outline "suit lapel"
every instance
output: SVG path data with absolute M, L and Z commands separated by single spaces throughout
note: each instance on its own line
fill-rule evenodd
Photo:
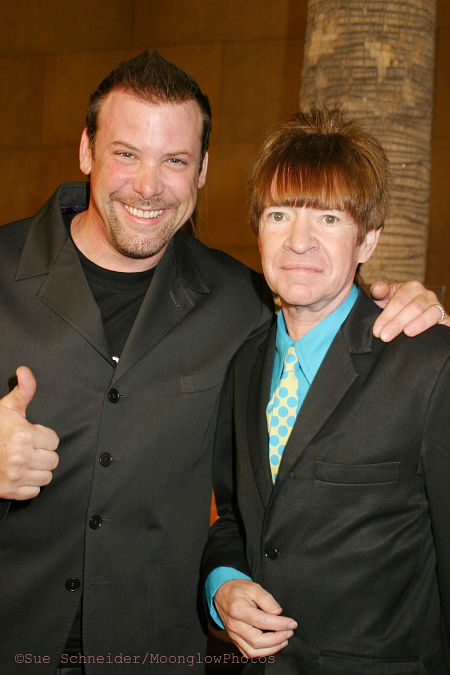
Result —
M 79 259 L 70 240 L 67 240 L 48 276 L 38 294 L 40 300 L 75 329 L 106 359 L 111 362 L 110 352 L 107 343 L 100 311 L 93 297 L 86 279 Z
M 16 275 L 16 282 L 32 277 L 45 276 L 37 295 L 40 301 L 70 325 L 92 345 L 104 358 L 111 362 L 100 312 L 87 283 L 80 261 L 62 220 L 60 208 L 65 198 L 70 203 L 81 204 L 86 198 L 86 186 L 69 185 L 59 189 L 51 199 L 42 208 L 32 221 L 19 263 Z
M 296 463 L 306 459 L 305 450 L 319 431 L 325 424 L 357 377 L 353 363 L 342 335 L 338 333 L 326 355 L 311 385 L 298 416 L 283 454 L 277 482 L 279 485 Z
M 204 282 L 198 269 L 193 255 L 188 244 L 189 236 L 179 231 L 170 243 L 155 271 L 154 277 L 146 294 L 134 324 L 127 339 L 114 375 L 114 382 L 142 359 L 144 355 L 151 350 L 192 311 L 201 300 L 203 294 L 209 293 L 209 289 Z
M 256 481 L 261 498 L 265 506 L 268 504 L 273 487 L 268 458 L 268 436 L 266 416 L 266 409 L 270 396 L 270 390 L 275 350 L 276 322 L 274 323 L 268 337 L 261 346 L 250 375 L 248 398 L 248 444 L 251 461 Z

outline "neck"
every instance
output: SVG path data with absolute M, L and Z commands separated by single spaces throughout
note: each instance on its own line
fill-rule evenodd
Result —
M 290 305 L 281 298 L 281 306 L 288 334 L 296 342 L 299 340 L 328 316 L 334 312 L 346 299 L 350 293 L 352 286 L 343 294 L 341 294 L 332 301 L 322 305 L 319 303 L 308 306 L 302 306 Z

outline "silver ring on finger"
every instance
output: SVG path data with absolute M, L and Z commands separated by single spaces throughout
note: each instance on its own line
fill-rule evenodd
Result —
M 437 303 L 436 302 L 433 306 L 437 308 L 440 312 L 441 314 L 438 324 L 442 323 L 445 317 L 445 311 L 442 305 Z

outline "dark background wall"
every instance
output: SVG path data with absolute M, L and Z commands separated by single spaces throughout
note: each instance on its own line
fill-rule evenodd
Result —
M 95 86 L 118 62 L 134 55 L 144 48 L 155 49 L 194 75 L 208 94 L 213 107 L 213 127 L 208 182 L 202 192 L 198 210 L 200 238 L 208 244 L 225 250 L 259 270 L 257 247 L 246 218 L 246 178 L 249 165 L 263 136 L 274 124 L 297 110 L 301 76 L 307 0 L 80 0 L 0 0 L 0 167 L 3 180 L 0 186 L 0 223 L 33 214 L 59 183 L 83 178 L 78 167 L 78 144 L 89 94 Z M 429 285 L 450 287 L 449 182 L 448 159 L 450 155 L 450 0 L 437 0 L 437 21 L 430 222 L 426 281 Z

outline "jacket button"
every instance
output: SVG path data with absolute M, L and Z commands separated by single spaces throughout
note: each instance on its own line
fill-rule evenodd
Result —
M 117 389 L 113 388 L 108 391 L 107 397 L 108 399 L 111 403 L 116 403 L 119 401 L 120 395 L 119 391 Z
M 99 460 L 99 462 L 102 467 L 108 467 L 112 464 L 113 459 L 110 453 L 108 452 L 104 452 L 100 455 Z
M 267 560 L 275 560 L 280 554 L 279 550 L 274 546 L 270 546 L 265 552 L 264 554 Z
M 90 519 L 89 521 L 89 525 L 91 529 L 96 529 L 100 528 L 102 524 L 102 520 L 101 516 L 97 515 L 93 515 Z
M 81 585 L 80 579 L 73 577 L 72 578 L 68 578 L 65 583 L 65 587 L 68 591 L 73 592 L 79 589 Z

